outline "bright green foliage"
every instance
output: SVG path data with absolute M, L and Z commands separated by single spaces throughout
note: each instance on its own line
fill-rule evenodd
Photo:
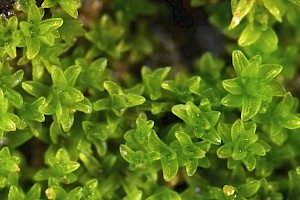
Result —
M 9 19 L 4 21 L 0 21 L 0 48 L 4 50 L 11 58 L 15 58 L 16 56 L 16 47 L 18 47 L 20 45 L 22 37 L 21 36 L 20 30 L 16 29 L 18 28 L 18 18 L 14 16 Z
M 11 156 L 9 149 L 7 147 L 0 149 L 0 188 L 3 188 L 10 185 L 17 184 L 18 171 L 19 172 L 20 172 L 20 168 L 19 168 L 17 160 L 15 157 Z
M 202 111 L 201 108 L 198 107 L 191 102 L 187 102 L 186 105 L 179 104 L 174 106 L 171 111 L 177 116 L 182 119 L 185 123 L 192 131 L 195 137 L 200 138 L 204 140 L 215 144 L 219 144 L 221 143 L 221 139 L 218 133 L 215 128 L 215 126 L 219 118 L 220 114 L 218 111 L 205 111 L 207 110 Z
M 55 8 L 57 4 L 66 12 L 71 16 L 76 19 L 77 17 L 78 19 L 78 12 L 77 10 L 80 6 L 80 1 L 78 0 L 46 0 L 42 3 L 42 7 L 45 8 L 50 8 L 54 9 Z
M 94 88 L 99 90 L 102 91 L 104 90 L 103 84 L 105 80 L 110 78 L 109 76 L 110 74 L 108 70 L 106 69 L 107 65 L 107 59 L 105 58 L 101 58 L 94 61 L 90 64 L 87 61 L 83 59 L 78 59 L 75 61 L 76 65 L 80 66 L 81 68 L 81 72 L 79 76 L 79 85 L 84 88 L 89 89 Z
M 18 0 L 14 1 L 1 1 L 0 10 L 0 200 L 35 200 L 39 199 L 68 200 L 112 200 L 116 199 L 133 200 L 174 200 L 197 199 L 201 200 L 260 199 L 298 199 L 300 195 L 300 141 L 299 88 L 300 0 L 239 0 L 223 1 L 201 0 L 181 1 L 123 0 L 96 1 L 92 0 Z
M 61 183 L 65 184 L 69 184 L 75 181 L 76 181 L 77 177 L 76 175 L 72 173 L 74 171 L 79 168 L 80 164 L 79 163 L 74 161 L 70 161 L 70 158 L 67 151 L 64 149 L 59 149 L 55 156 L 56 157 L 50 157 L 47 161 L 50 167 L 46 169 L 42 169 L 35 174 L 34 179 L 38 181 L 47 180 L 49 185 L 58 185 Z
M 187 80 L 184 80 L 184 77 L 181 77 L 180 75 L 176 77 L 176 80 L 168 80 L 163 82 L 161 86 L 164 89 L 169 91 L 175 95 L 179 100 L 183 102 L 192 101 L 194 100 L 193 94 L 198 95 L 200 95 L 200 82 L 201 78 L 196 76 L 191 78 Z
M 233 168 L 237 166 L 241 161 L 245 165 L 248 170 L 251 171 L 255 169 L 256 163 L 256 156 L 266 156 L 266 149 L 264 145 L 259 142 L 257 134 L 255 134 L 256 128 L 256 124 L 252 122 L 248 122 L 244 123 L 242 120 L 237 120 L 232 126 L 230 130 L 226 124 L 221 124 L 219 127 L 219 131 L 221 134 L 222 141 L 225 143 L 217 151 L 218 157 L 228 159 L 228 163 L 227 164 L 228 168 Z
M 13 185 L 10 187 L 8 195 L 8 200 L 35 200 L 40 199 L 41 193 L 41 186 L 38 184 L 34 184 L 31 188 L 27 193 L 26 195 L 22 192 L 24 191 L 19 190 L 17 186 Z
M 125 52 L 127 49 L 126 45 L 122 39 L 124 37 L 125 31 L 124 27 L 114 24 L 112 20 L 109 16 L 105 15 L 100 19 L 100 20 L 99 24 L 95 25 L 95 26 L 92 30 L 92 31 L 86 33 L 86 37 L 94 46 L 95 47 L 90 50 L 90 54 L 99 54 L 99 49 L 100 51 L 100 55 L 108 55 L 114 58 L 120 58 L 123 52 Z
M 4 62 L 0 62 L 0 76 L 1 74 L 0 81 L 0 88 L 1 88 L 4 95 L 4 97 L 8 99 L 8 103 L 13 105 L 14 107 L 19 108 L 21 107 L 23 103 L 23 99 L 20 93 L 15 90 L 14 88 L 22 81 L 24 73 L 23 70 L 14 71 L 16 72 L 12 73 L 11 71 L 9 62 L 5 61 Z
M 170 67 L 156 69 L 156 70 L 152 72 L 152 70 L 146 67 L 143 67 L 142 69 L 142 73 L 143 83 L 145 88 L 145 92 L 150 96 L 150 99 L 154 100 L 159 99 L 162 95 L 161 86 L 162 88 L 163 80 L 165 79 L 169 72 L 171 68 L 168 68 Z
M 79 66 L 75 65 L 68 68 L 68 69 L 63 72 L 60 68 L 56 66 L 52 66 L 51 71 L 52 87 L 46 86 L 38 82 L 32 81 L 23 82 L 22 87 L 30 94 L 36 97 L 44 96 L 46 98 L 46 102 L 38 108 L 40 112 L 46 115 L 50 115 L 55 114 L 55 118 L 62 127 L 65 132 L 70 129 L 73 123 L 74 119 L 74 114 L 76 110 L 87 113 L 91 113 L 91 105 L 90 101 L 86 98 L 84 96 L 78 89 L 74 88 L 75 83 L 78 76 L 81 70 Z
M 146 169 L 151 166 L 154 165 L 154 161 L 160 160 L 165 180 L 169 181 L 176 175 L 178 168 L 177 156 L 175 152 L 158 137 L 154 130 L 152 130 L 153 122 L 146 120 L 144 115 L 140 115 L 136 122 L 137 124 L 137 129 L 128 131 L 125 135 L 125 138 L 127 142 L 127 145 L 121 145 L 120 148 L 120 152 L 124 159 L 131 163 L 130 169 L 134 170 L 138 168 Z M 135 149 L 141 149 L 136 151 L 127 146 L 128 145 Z M 136 143 L 138 140 L 138 144 Z
M 15 115 L 15 114 L 8 112 L 7 112 L 9 107 L 9 103 L 8 99 L 5 98 L 2 89 L 0 89 L 0 139 L 2 139 L 4 131 L 15 131 L 17 127 L 17 124 L 19 120 L 18 116 Z
M 145 98 L 144 97 L 137 94 L 129 93 L 124 93 L 121 88 L 120 86 L 119 86 L 115 83 L 110 81 L 106 81 L 105 83 L 104 81 L 104 87 L 108 92 L 110 96 L 110 98 L 105 98 L 97 101 L 94 105 L 94 109 L 97 110 L 104 110 L 112 108 L 115 114 L 119 116 L 123 115 L 123 114 L 128 108 L 143 104 L 145 102 Z
M 257 56 L 254 57 L 249 60 L 244 56 L 242 52 L 238 51 L 234 51 L 232 55 L 233 64 L 237 77 L 232 79 L 224 80 L 222 83 L 224 88 L 230 93 L 222 99 L 222 104 L 229 107 L 242 107 L 241 115 L 241 119 L 245 121 L 249 120 L 259 112 L 262 103 L 270 103 L 273 96 L 282 96 L 284 91 L 284 90 L 280 83 L 276 80 L 274 78 L 281 72 L 282 68 L 281 66 L 274 64 L 265 64 L 261 65 L 261 57 Z
M 286 129 L 295 129 L 300 128 L 300 118 L 294 114 L 291 112 L 293 112 L 293 108 L 294 102 L 295 101 L 290 93 L 286 93 L 283 98 L 281 102 L 278 104 L 272 104 L 267 107 L 267 111 L 264 113 L 259 114 L 255 119 L 257 121 L 264 124 L 264 130 L 269 133 L 270 137 L 270 139 L 274 142 L 278 144 L 282 144 L 286 138 L 286 133 L 287 133 Z
M 54 45 L 56 37 L 57 38 L 59 38 L 59 34 L 56 29 L 57 29 L 63 24 L 63 20 L 59 18 L 55 18 L 44 20 L 42 19 L 44 15 L 44 11 L 39 9 L 36 5 L 31 5 L 28 12 L 27 22 L 25 21 L 20 22 L 20 29 L 25 37 L 26 53 L 28 59 L 32 59 L 39 53 L 41 46 L 41 42 L 47 45 L 52 46 Z

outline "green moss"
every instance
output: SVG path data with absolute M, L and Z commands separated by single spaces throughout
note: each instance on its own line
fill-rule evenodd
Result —
M 73 0 L 18 0 L 14 1 L 0 1 L 0 200 L 67 199 L 86 200 L 115 199 L 134 200 L 215 199 L 297 199 L 300 195 L 300 115 L 298 111 L 299 81 L 299 41 L 300 4 L 298 0 L 249 0 L 213 1 L 192 0 L 190 6 L 170 1 L 165 5 L 157 1 L 141 0 L 81 1 Z M 195 49 L 200 54 L 191 60 L 191 55 L 186 56 L 180 42 L 189 40 L 184 34 L 198 30 L 202 19 L 192 12 L 204 11 L 210 23 L 200 28 L 217 30 L 225 42 L 219 44 L 210 32 L 199 39 L 212 37 L 214 47 L 211 52 Z M 160 20 L 173 17 L 166 14 L 166 6 L 170 6 L 178 30 L 168 24 L 159 24 Z M 181 16 L 184 20 L 193 15 L 192 26 L 176 22 Z M 189 44 L 193 48 L 198 41 L 194 34 Z M 160 63 L 169 63 L 168 67 L 160 66 Z M 224 52 L 212 51 L 218 47 Z

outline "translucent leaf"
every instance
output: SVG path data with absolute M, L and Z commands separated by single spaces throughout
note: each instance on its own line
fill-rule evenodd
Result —
M 92 111 L 92 107 L 91 103 L 88 98 L 84 97 L 84 99 L 82 101 L 73 103 L 71 105 L 73 106 L 71 107 L 79 111 L 83 112 L 87 114 L 90 114 Z
M 17 30 L 18 24 L 18 18 L 15 16 L 13 16 L 9 18 L 7 25 L 7 29 L 12 30 Z
M 50 126 L 50 137 L 54 144 L 56 144 L 58 141 L 58 137 L 64 135 L 62 130 L 61 127 L 57 121 L 54 121 Z
M 229 79 L 222 81 L 222 84 L 225 89 L 229 92 L 233 94 L 238 95 L 242 94 L 242 90 L 241 85 L 242 87 L 242 83 L 240 79 L 241 78 L 235 78 L 233 79 Z
M 24 199 L 25 196 L 23 192 L 20 192 L 16 186 L 14 185 L 12 185 L 9 190 L 8 196 L 8 200 L 17 200 Z
M 16 129 L 16 124 L 7 114 L 5 115 L 0 116 L 0 130 L 7 131 L 15 131 Z
M 285 9 L 285 4 L 279 0 L 262 0 L 262 1 L 264 5 L 271 14 L 275 17 L 277 21 L 282 22 L 282 18 L 281 18 L 284 13 L 286 8 Z
M 236 120 L 232 126 L 231 131 L 231 139 L 232 141 L 236 141 L 239 136 L 243 135 L 243 134 L 245 131 L 244 125 L 242 121 L 240 120 Z
M 23 70 L 18 70 L 5 81 L 6 85 L 11 87 L 12 88 L 16 86 L 21 82 L 23 78 L 24 72 Z
M 163 171 L 163 176 L 164 180 L 168 182 L 172 180 L 176 175 L 178 170 L 178 165 L 177 158 L 173 159 L 171 159 L 163 157 L 164 158 L 161 158 L 162 169 Z
M 99 139 L 99 140 L 103 141 L 107 139 L 107 134 L 93 123 L 89 121 L 83 121 L 82 124 L 83 129 L 87 135 L 89 137 L 87 138 L 91 140 L 91 141 Z
M 300 118 L 292 114 L 288 114 L 290 115 L 286 116 L 286 119 L 279 120 L 277 121 L 279 125 L 280 124 L 283 127 L 290 129 L 296 129 L 300 128 Z
M 58 2 L 59 4 L 62 8 L 64 10 L 71 16 L 75 19 L 79 18 L 78 17 L 78 13 L 77 10 L 80 6 L 80 1 L 74 0 L 63 0 L 65 1 L 60 1 Z
M 13 105 L 17 108 L 20 109 L 22 107 L 23 103 L 23 99 L 21 95 L 21 94 L 10 88 L 6 88 L 5 95 L 6 97 L 12 105 Z
M 273 79 L 272 81 L 267 84 L 272 88 L 272 90 L 273 96 L 283 96 L 285 92 L 285 90 L 282 84 L 278 81 Z
M 36 5 L 31 5 L 29 8 L 28 14 L 28 18 L 27 21 L 31 23 L 31 22 L 36 23 L 41 21 L 43 16 L 43 12 L 42 14 Z
M 73 102 L 79 102 L 84 100 L 84 97 L 80 90 L 70 87 L 67 87 L 62 93 L 62 101 L 66 103 Z
M 232 156 L 233 148 L 232 143 L 228 143 L 222 146 L 217 150 L 217 154 L 219 158 L 228 158 Z
M 248 60 L 241 51 L 237 50 L 234 50 L 232 54 L 232 58 L 233 66 L 238 76 L 242 76 L 241 75 L 244 70 L 248 65 L 249 64 Z
M 195 173 L 198 167 L 198 159 L 194 159 L 190 161 L 189 161 L 186 166 L 186 171 L 188 176 L 193 176 Z
M 249 61 L 249 63 L 247 67 L 243 69 L 242 76 L 249 77 L 256 77 L 258 76 L 259 68 L 261 64 L 262 59 L 261 56 L 257 56 L 259 55 L 252 57 Z
M 255 3 L 255 0 L 233 0 L 231 1 L 233 17 L 231 23 L 229 27 L 229 29 L 232 29 L 236 27 L 240 22 L 250 11 Z
M 36 38 L 27 38 L 26 42 L 27 50 L 26 54 L 28 59 L 31 60 L 35 57 L 36 57 L 40 50 L 40 45 L 41 47 L 40 40 Z
M 243 31 L 240 36 L 238 41 L 238 45 L 243 46 L 248 46 L 252 44 L 257 41 L 257 40 L 261 35 L 261 31 L 256 29 L 251 25 L 248 25 Z
M 67 81 L 62 70 L 58 67 L 56 66 L 52 66 L 51 75 L 52 80 L 53 84 L 53 88 L 58 91 L 60 91 L 66 88 L 67 86 Z
M 254 155 L 250 153 L 242 160 L 242 161 L 246 167 L 248 171 L 253 171 L 255 169 L 256 163 L 256 159 Z
M 261 100 L 255 97 L 250 97 L 248 98 L 244 98 L 243 101 L 241 115 L 241 119 L 244 121 L 246 121 L 250 119 L 257 114 L 260 108 L 261 102 Z
M 65 76 L 67 81 L 67 85 L 70 87 L 74 87 L 74 86 L 76 82 L 77 78 L 81 71 L 81 67 L 77 65 L 75 65 L 68 67 L 64 72 L 64 76 Z
M 50 8 L 55 6 L 56 5 L 56 1 L 50 0 L 44 0 L 41 6 L 44 8 Z
M 17 56 L 16 51 L 16 47 L 14 46 L 10 43 L 7 43 L 7 41 L 4 45 L 5 50 L 8 55 L 12 58 L 15 58 Z
M 231 107 L 241 107 L 243 105 L 243 101 L 244 101 L 243 95 L 236 95 L 232 94 L 228 94 L 223 98 L 222 98 L 221 102 L 224 106 Z
M 248 198 L 255 194 L 256 194 L 259 189 L 261 184 L 260 184 L 261 182 L 257 180 L 252 180 L 254 181 L 250 181 L 250 182 L 243 185 L 239 188 L 239 191 L 243 196 L 244 197 Z
M 276 77 L 282 70 L 283 67 L 279 65 L 275 64 L 263 64 L 265 65 L 261 65 L 259 69 L 259 73 L 258 76 L 266 81 L 270 81 Z
M 155 100 L 161 97 L 162 94 L 161 90 L 161 86 L 163 81 L 166 77 L 171 69 L 170 67 L 156 69 L 153 73 L 149 68 L 143 67 L 142 70 L 142 75 L 143 81 L 145 88 L 146 91 L 148 91 L 152 100 Z
M 248 151 L 249 150 L 244 150 L 244 148 L 241 144 L 241 140 L 237 140 L 233 145 L 233 149 L 232 158 L 235 160 L 240 160 L 245 159 L 246 155 L 247 157 Z
M 266 52 L 271 52 L 277 49 L 278 39 L 276 32 L 271 28 L 268 28 L 267 30 L 263 32 L 260 38 L 257 42 L 258 43 L 259 43 L 262 48 L 263 51 Z
M 39 35 L 43 35 L 56 29 L 63 25 L 63 19 L 59 18 L 52 18 L 50 19 L 44 20 L 39 23 L 38 22 L 39 31 Z
M 80 159 L 83 163 L 89 172 L 93 174 L 94 175 L 96 175 L 99 171 L 100 169 L 101 171 L 101 164 L 99 162 L 93 155 L 86 151 L 80 151 L 79 156 Z
M 251 152 L 255 155 L 261 156 L 265 156 L 266 155 L 266 151 L 263 145 L 259 144 L 260 143 L 256 143 L 252 145 L 251 148 Z
M 33 200 L 40 199 L 41 191 L 41 186 L 37 183 L 35 183 L 31 188 L 26 195 L 26 199 L 29 199 L 27 200 L 31 199 Z
M 121 155 L 127 162 L 131 163 L 133 162 L 132 157 L 132 156 L 134 152 L 135 151 L 131 150 L 128 146 L 122 144 L 120 147 L 120 151 Z
M 31 36 L 31 30 L 33 25 L 27 22 L 23 21 L 21 21 L 19 25 L 20 27 L 20 29 L 24 35 L 26 37 L 30 38 Z

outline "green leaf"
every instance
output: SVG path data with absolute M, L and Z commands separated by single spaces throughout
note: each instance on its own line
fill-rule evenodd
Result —
M 260 187 L 261 183 L 261 182 L 257 180 L 253 180 L 251 181 L 241 186 L 240 185 L 239 191 L 242 195 L 243 197 L 248 198 L 256 194 L 257 194 L 258 191 Z
M 28 19 L 26 20 L 30 23 L 37 23 L 41 21 L 43 16 L 43 12 L 40 11 L 36 5 L 31 5 L 29 8 L 28 15 Z
M 29 38 L 31 37 L 31 30 L 33 26 L 33 25 L 27 22 L 23 21 L 21 21 L 19 25 L 20 27 L 20 29 L 25 36 Z
M 263 102 L 259 99 L 255 97 L 250 97 L 248 98 L 244 98 L 242 103 L 241 119 L 244 121 L 246 121 L 250 119 L 257 114 L 260 108 L 261 102 Z
M 255 169 L 256 163 L 256 159 L 254 155 L 250 153 L 242 160 L 242 161 L 246 167 L 248 171 L 253 171 Z
M 244 70 L 249 64 L 248 60 L 241 51 L 237 50 L 235 50 L 234 52 L 233 50 L 232 56 L 232 60 L 233 66 L 238 76 L 241 76 L 243 71 L 244 71 Z
M 17 71 L 9 77 L 6 81 L 6 85 L 11 87 L 12 88 L 16 86 L 21 82 L 23 78 L 24 72 L 23 70 L 19 70 Z
M 164 158 L 161 158 L 162 169 L 163 171 L 163 176 L 164 180 L 168 182 L 172 180 L 176 175 L 178 171 L 178 165 L 177 158 L 175 159 L 169 160 L 171 159 L 166 158 L 162 157 Z
M 279 65 L 275 64 L 265 64 L 260 66 L 258 76 L 266 81 L 270 81 L 276 77 L 282 70 L 283 67 Z
M 67 86 L 67 82 L 66 77 L 65 77 L 63 72 L 60 68 L 56 66 L 52 66 L 51 75 L 52 80 L 53 84 L 53 88 L 58 91 L 60 91 L 66 88 Z
M 217 154 L 219 158 L 228 158 L 232 156 L 233 151 L 233 147 L 232 143 L 228 143 L 222 146 L 217 150 Z
M 6 90 L 4 92 L 6 97 L 12 105 L 19 109 L 22 107 L 23 103 L 23 99 L 21 95 L 21 94 L 10 88 L 6 88 Z
M 277 21 L 282 22 L 282 17 L 285 11 L 285 5 L 282 1 L 278 0 L 262 0 L 262 1 L 264 5 L 271 14 L 275 17 Z
M 181 200 L 181 199 L 180 195 L 176 192 L 166 188 L 163 188 L 161 189 L 156 193 L 147 198 L 146 200 Z
M 26 82 L 22 82 L 22 88 L 27 92 L 32 95 L 36 97 L 46 96 L 46 95 L 49 90 L 49 88 L 48 87 L 44 85 L 39 82 L 33 81 L 24 81 Z
M 250 12 L 255 3 L 255 0 L 232 0 L 231 3 L 233 16 L 231 22 L 229 29 L 233 29 L 234 28 L 238 25 L 239 25 L 240 21 Z
M 256 29 L 251 25 L 249 24 L 243 31 L 240 36 L 238 41 L 238 45 L 243 46 L 247 46 L 251 45 L 258 40 L 258 39 L 261 35 L 261 31 Z
M 56 29 L 58 29 L 61 25 L 62 27 L 63 21 L 63 19 L 59 18 L 53 18 L 45 20 L 44 20 L 39 23 L 38 22 L 39 31 L 39 35 L 49 34 L 49 32 L 51 32 Z
M 243 105 L 243 101 L 244 101 L 243 95 L 235 95 L 230 93 L 228 94 L 223 98 L 222 98 L 221 102 L 224 106 L 231 107 L 241 107 Z
M 229 79 L 222 81 L 222 84 L 225 89 L 229 92 L 233 94 L 238 95 L 242 94 L 242 90 L 241 86 L 242 84 L 239 78 L 235 78 L 233 79 Z
M 67 81 L 67 85 L 70 87 L 74 87 L 74 86 L 79 75 L 81 71 L 81 67 L 77 65 L 75 65 L 68 67 L 64 72 L 64 76 L 65 76 Z
M 78 18 L 78 14 L 77 10 L 80 6 L 80 1 L 76 0 L 61 0 L 57 2 L 59 3 L 59 4 L 62 8 L 64 10 L 71 16 L 76 19 Z
M 26 42 L 27 50 L 26 54 L 28 59 L 31 60 L 38 55 L 38 52 L 39 54 L 41 43 L 40 45 L 40 40 L 36 38 L 27 38 Z
M 12 185 L 9 190 L 8 196 L 8 200 L 17 200 L 24 199 L 25 196 L 23 192 L 19 191 L 19 189 L 14 185 Z
M 243 135 L 243 134 L 245 131 L 244 125 L 242 121 L 240 120 L 236 120 L 232 126 L 231 131 L 231 139 L 232 141 L 236 141 L 239 136 Z
M 153 73 L 149 68 L 143 66 L 142 71 L 142 75 L 143 81 L 145 88 L 146 91 L 150 94 L 150 98 L 153 100 L 155 100 L 161 97 L 162 96 L 161 87 L 163 81 L 166 77 L 171 69 L 170 67 L 156 69 Z

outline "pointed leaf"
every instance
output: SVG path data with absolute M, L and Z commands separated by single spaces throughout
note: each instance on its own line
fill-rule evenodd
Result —
M 74 87 L 74 86 L 76 82 L 77 78 L 81 71 L 81 67 L 77 65 L 73 65 L 73 66 L 67 68 L 64 72 L 64 76 L 65 76 L 67 81 L 67 85 L 70 87 Z
M 233 149 L 232 143 L 228 143 L 222 146 L 217 150 L 217 154 L 219 158 L 227 158 L 232 157 Z
M 250 119 L 257 114 L 260 108 L 261 102 L 261 100 L 257 98 L 253 97 L 247 97 L 249 98 L 244 98 L 243 101 L 241 115 L 241 119 L 244 121 L 246 121 Z
M 261 31 L 256 29 L 251 25 L 249 24 L 243 31 L 240 36 L 238 41 L 238 45 L 243 46 L 248 46 L 252 44 L 257 41 L 257 40 L 261 35 Z
M 282 70 L 283 67 L 279 65 L 275 64 L 263 64 L 265 65 L 261 65 L 259 69 L 259 73 L 258 76 L 266 81 L 270 81 L 276 77 Z
M 222 84 L 225 89 L 229 92 L 236 95 L 242 94 L 242 90 L 241 85 L 242 87 L 242 83 L 240 79 L 241 78 L 232 78 L 234 79 L 229 79 L 222 81 Z
M 244 70 L 248 65 L 249 64 L 248 60 L 241 51 L 237 50 L 234 50 L 232 54 L 232 58 L 233 66 L 238 76 L 242 76 L 241 75 Z
M 26 54 L 28 59 L 31 60 L 35 57 L 36 57 L 40 50 L 40 45 L 41 47 L 40 40 L 36 38 L 27 38 L 26 42 L 27 50 Z
M 52 66 L 51 76 L 53 84 L 53 88 L 58 91 L 60 91 L 66 88 L 67 86 L 67 82 L 66 77 L 65 77 L 63 72 L 60 68 L 56 66 Z

